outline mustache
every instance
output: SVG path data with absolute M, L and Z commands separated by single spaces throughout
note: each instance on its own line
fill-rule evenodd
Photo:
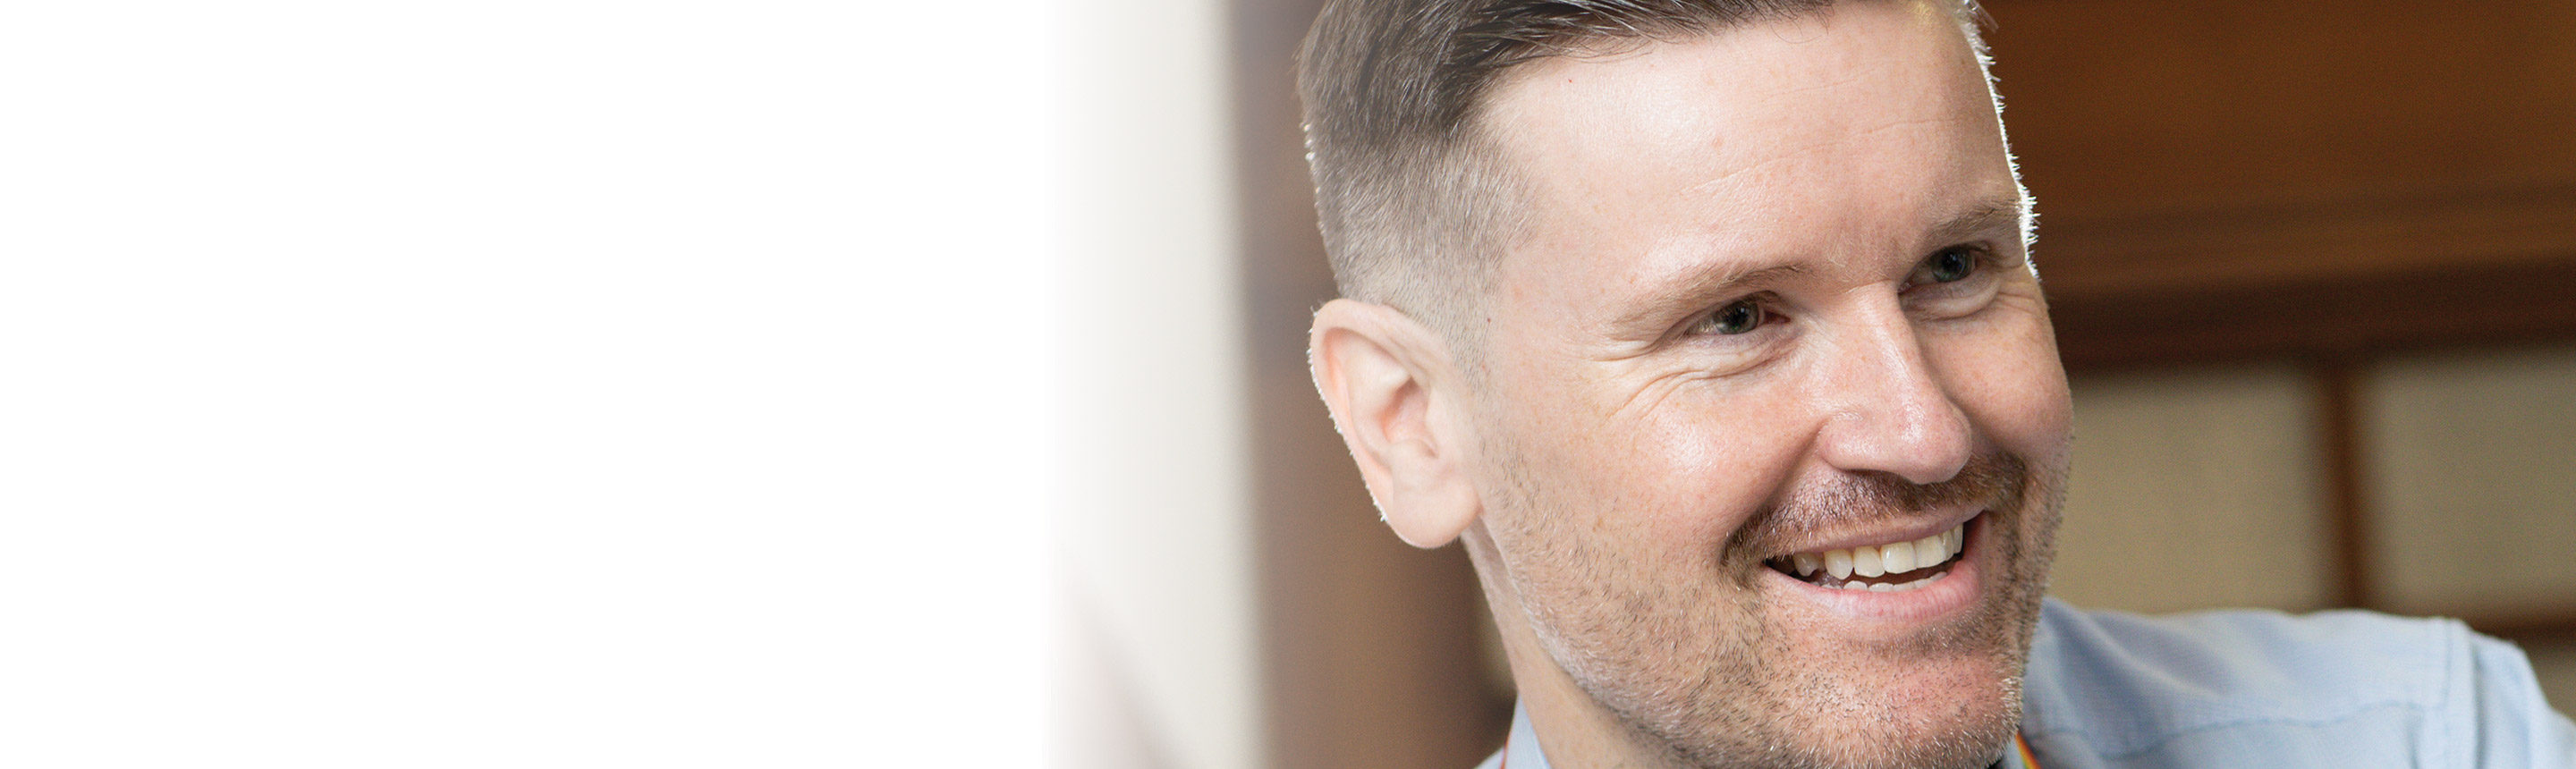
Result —
M 1756 557 L 1774 557 L 1787 554 L 1795 542 L 1812 539 L 1819 533 L 1853 525 L 1921 517 L 1935 510 L 1977 505 L 2001 516 L 2016 515 L 2028 477 L 2028 463 L 2009 452 L 1992 451 L 1976 454 L 1950 479 L 1929 484 L 1917 484 L 1890 473 L 1837 473 L 1828 481 L 1795 492 L 1783 501 L 1759 512 L 1754 523 L 1738 530 L 1732 551 Z

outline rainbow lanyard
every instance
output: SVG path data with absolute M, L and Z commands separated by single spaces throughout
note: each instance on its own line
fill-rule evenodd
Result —
M 2016 731 L 2014 735 L 2014 744 L 2025 769 L 2041 769 L 2040 765 L 2030 747 L 2020 733 Z

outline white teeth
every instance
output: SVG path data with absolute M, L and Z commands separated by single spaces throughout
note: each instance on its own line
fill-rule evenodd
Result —
M 1940 533 L 1909 541 L 1793 555 L 1789 564 L 1800 577 L 1813 576 L 1820 570 L 1839 580 L 1847 580 L 1853 576 L 1876 577 L 1891 574 L 1901 574 L 1942 565 L 1963 551 L 1964 543 L 1964 524 Z M 1925 580 L 1911 584 L 1929 583 Z
M 1916 569 L 1915 548 L 1911 541 L 1884 545 L 1879 548 L 1884 571 L 1889 574 L 1900 574 Z
M 1852 549 L 1853 572 L 1864 577 L 1881 577 L 1885 572 L 1878 547 L 1864 546 Z
M 1869 585 L 1869 590 L 1873 592 L 1892 592 L 1898 589 L 1896 585 L 1889 583 L 1874 583 Z

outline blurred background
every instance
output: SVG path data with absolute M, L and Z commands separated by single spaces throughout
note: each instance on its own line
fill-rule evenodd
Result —
M 2298 611 L 2343 607 L 2450 616 L 2523 645 L 2562 711 L 2576 701 L 2576 439 L 2576 6 L 2548 0 L 2391 1 L 1989 0 L 1992 46 L 2012 140 L 2043 217 L 2037 253 L 2075 393 L 2079 443 L 2053 593 L 2082 606 L 2160 612 L 2234 605 Z M 1128 75 L 1186 82 L 1165 94 L 1207 145 L 1128 136 L 1097 161 L 1121 176 L 1173 174 L 1174 146 L 1222 162 L 1155 198 L 1171 208 L 1127 213 L 1120 231 L 1221 220 L 1172 256 L 1226 253 L 1229 264 L 1163 264 L 1170 271 L 1224 270 L 1195 284 L 1226 300 L 1166 316 L 1194 368 L 1228 387 L 1224 403 L 1190 402 L 1191 440 L 1156 439 L 1162 459 L 1137 465 L 1141 444 L 1075 462 L 1074 476 L 1135 478 L 1127 490 L 1069 497 L 1068 515 L 1123 521 L 1124 531 L 1181 531 L 1163 539 L 1071 543 L 1069 591 L 1094 619 L 1068 635 L 1073 756 L 1102 766 L 1467 767 L 1498 745 L 1512 701 L 1464 554 L 1406 548 L 1380 525 L 1308 381 L 1302 351 L 1307 312 L 1333 294 L 1315 231 L 1289 67 L 1317 1 L 1168 3 L 1100 30 L 1183 18 Z M 1131 383 L 1128 419 L 1172 412 L 1161 373 Z M 1206 485 L 1179 501 L 1161 481 Z

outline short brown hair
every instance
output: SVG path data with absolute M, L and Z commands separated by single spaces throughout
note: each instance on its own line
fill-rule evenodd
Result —
M 1322 236 L 1339 291 L 1345 297 L 1393 306 L 1441 332 L 1464 356 L 1473 356 L 1478 323 L 1468 316 L 1491 287 L 1496 257 L 1518 232 L 1526 192 L 1492 146 L 1481 116 L 1485 95 L 1509 69 L 1529 61 L 1601 48 L 1604 44 L 1696 36 L 1758 22 L 1822 12 L 1837 0 L 1329 0 L 1298 54 L 1298 82 Z M 1974 42 L 1973 2 L 1958 6 Z

